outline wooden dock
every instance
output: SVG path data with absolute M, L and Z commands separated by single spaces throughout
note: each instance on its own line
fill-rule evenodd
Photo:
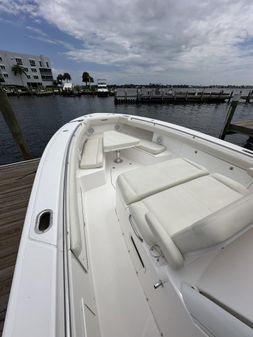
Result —
M 250 103 L 252 102 L 253 94 L 253 90 L 252 90 L 248 92 L 248 95 L 244 96 L 246 95 L 243 95 L 239 98 L 243 101 L 245 101 L 245 103 Z
M 228 109 L 227 114 L 225 121 L 224 128 L 223 128 L 219 138 L 223 139 L 224 140 L 226 136 L 226 135 L 238 133 L 245 135 L 249 137 L 247 143 L 245 147 L 252 150 L 253 148 L 253 120 L 243 120 L 231 123 L 238 104 L 238 100 L 234 100 L 233 99 Z
M 32 186 L 39 162 L 39 159 L 36 159 L 12 164 L 0 166 L 0 336 L 2 333 L 7 306 L 12 279 L 22 230 L 28 203 Z
M 230 124 L 229 129 L 229 133 L 239 133 L 244 134 L 250 137 L 253 137 L 253 120 L 246 120 L 242 121 L 238 121 Z
M 196 90 L 197 91 L 178 91 L 167 88 L 148 88 L 118 88 L 115 95 L 114 103 L 117 104 L 175 104 L 202 103 L 223 103 L 230 100 L 234 92 L 228 93 L 222 91 L 218 92 L 208 92 Z

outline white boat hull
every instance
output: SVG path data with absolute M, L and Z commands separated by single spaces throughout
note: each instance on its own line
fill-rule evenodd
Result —
M 3 337 L 54 336 L 122 337 L 133 336 L 203 337 L 208 336 L 253 336 L 252 296 L 253 272 L 251 260 L 253 232 L 250 212 L 238 218 L 232 228 L 219 218 L 219 212 L 233 223 L 229 216 L 239 207 L 237 201 L 246 200 L 243 207 L 248 207 L 253 189 L 253 153 L 237 146 L 191 130 L 161 121 L 126 115 L 94 114 L 81 117 L 66 124 L 56 133 L 48 145 L 41 160 L 34 184 L 26 216 L 8 308 Z M 188 229 L 195 228 L 194 216 L 204 221 L 217 212 L 222 228 L 204 243 L 205 231 L 202 227 L 200 243 L 194 236 L 190 248 L 176 240 L 176 235 L 166 232 L 163 239 L 160 234 L 165 213 L 165 223 L 177 233 L 180 225 Z M 146 206 L 147 212 L 142 221 L 146 221 L 152 236 L 147 236 L 133 209 Z M 163 182 L 161 168 L 164 164 L 171 171 L 171 165 L 179 165 Z M 51 220 L 40 228 L 41 217 L 46 211 Z M 236 206 L 226 215 L 226 208 L 234 202 Z M 153 229 L 152 217 L 158 218 L 158 224 Z M 171 206 L 180 191 L 181 196 L 175 206 Z M 123 187 L 127 178 L 130 192 Z M 204 188 L 200 187 L 203 181 L 208 181 Z M 194 211 L 197 197 L 199 204 Z M 166 205 L 165 198 L 171 201 Z M 134 186 L 129 171 L 133 176 Z

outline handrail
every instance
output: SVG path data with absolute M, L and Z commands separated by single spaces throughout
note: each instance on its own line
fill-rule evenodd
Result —
M 142 242 L 143 242 L 143 239 L 140 235 L 136 228 L 134 223 L 132 219 L 132 215 L 130 213 L 129 217 L 129 221 L 134 232 L 137 238 Z

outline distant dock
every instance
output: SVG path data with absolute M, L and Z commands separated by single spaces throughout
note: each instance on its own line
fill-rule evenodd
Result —
M 25 96 L 39 97 L 52 96 L 58 96 L 71 97 L 90 96 L 99 96 L 97 91 L 95 90 L 75 90 L 77 89 L 71 90 L 64 90 L 60 89 L 50 90 L 49 91 L 42 89 L 44 90 L 20 90 L 22 89 L 14 90 L 15 89 L 11 90 L 6 89 L 5 91 L 8 97 L 9 96 L 18 96 L 16 97 Z M 107 96 L 113 96 L 114 92 L 113 91 L 109 91 Z
M 194 103 L 223 103 L 230 100 L 232 93 L 225 93 L 224 91 L 216 92 L 207 92 L 199 90 L 191 91 L 193 90 L 183 91 L 173 90 L 169 88 L 148 88 L 118 88 L 115 95 L 115 104 L 126 104 L 124 103 L 133 104 L 153 104 L 157 103 L 162 104 L 171 104 Z

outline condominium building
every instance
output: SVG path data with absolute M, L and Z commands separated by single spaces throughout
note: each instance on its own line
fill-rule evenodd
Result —
M 45 56 L 37 56 L 25 54 L 17 53 L 19 52 L 0 51 L 0 82 L 2 85 L 19 86 L 39 87 L 44 86 L 49 86 L 53 84 L 53 78 L 51 66 L 49 58 Z M 13 66 L 18 65 L 23 69 L 22 74 L 15 74 Z

